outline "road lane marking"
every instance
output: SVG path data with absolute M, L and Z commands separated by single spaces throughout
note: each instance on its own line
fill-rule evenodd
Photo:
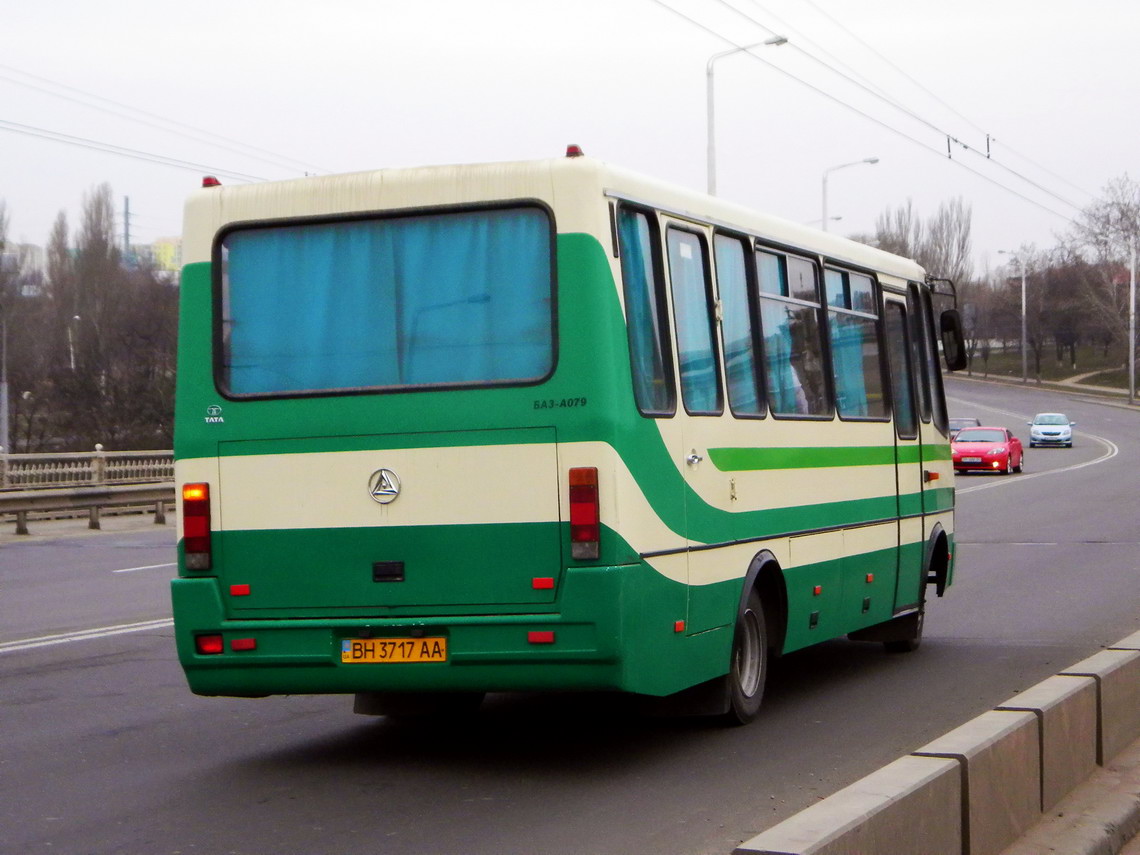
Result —
M 1120 452 L 1115 443 L 1103 437 L 1083 431 L 1079 434 L 1101 445 L 1106 450 L 1103 455 L 1092 460 L 1054 469 L 1030 473 L 1019 473 L 1016 477 L 1004 478 L 987 483 L 956 489 L 957 495 L 1005 485 L 1022 483 L 1036 478 L 1061 474 L 1105 462 L 1116 456 Z M 999 409 L 988 405 L 954 397 L 947 398 L 970 407 L 983 409 L 1023 421 L 1031 418 L 1025 415 Z
M 143 566 L 130 568 L 117 569 L 112 571 L 114 573 L 127 573 L 139 571 L 164 568 L 177 566 L 176 562 L 169 562 L 161 564 Z
M 0 654 L 27 650 L 59 644 L 90 640 L 146 630 L 168 628 L 173 625 L 173 619 L 163 619 L 103 627 L 6 642 L 0 642 Z

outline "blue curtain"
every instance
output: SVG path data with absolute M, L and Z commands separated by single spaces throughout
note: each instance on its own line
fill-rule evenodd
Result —
M 639 410 L 644 413 L 663 413 L 673 411 L 672 377 L 666 378 L 666 364 L 664 354 L 666 346 L 664 319 L 658 317 L 657 283 L 652 262 L 653 244 L 646 215 L 624 208 L 620 210 L 618 224 L 622 273 L 630 350 L 633 389 Z
M 225 344 L 230 392 L 243 395 L 463 383 L 495 383 L 542 378 L 553 366 L 552 280 L 549 220 L 536 207 L 240 230 L 226 237 Z

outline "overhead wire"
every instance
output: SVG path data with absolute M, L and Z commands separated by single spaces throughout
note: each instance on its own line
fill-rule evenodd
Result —
M 261 177 L 226 169 L 178 159 L 81 137 L 0 119 L 0 130 L 32 136 L 130 158 L 138 159 L 158 164 L 200 172 L 205 172 L 253 182 L 261 182 L 268 179 Z
M 836 19 L 812 0 L 800 0 L 809 6 L 877 58 L 945 108 L 956 115 L 980 133 L 985 134 L 988 142 L 995 142 L 999 139 L 974 122 L 967 116 L 939 96 Z M 1003 146 L 1014 155 L 1053 178 L 1091 197 L 1095 194 L 1063 177 L 1018 151 L 1002 141 Z M 749 0 L 760 9 L 756 0 Z
M 966 152 L 983 158 L 1039 191 L 1079 211 L 1082 206 L 1054 192 L 1040 183 L 1022 174 L 963 140 L 959 137 L 920 115 L 894 98 L 889 97 L 838 69 L 827 62 L 791 42 L 790 46 L 799 53 L 815 63 L 846 80 L 853 85 L 901 112 L 913 120 L 929 128 Z M 719 3 L 755 25 L 771 31 L 770 27 L 737 8 L 726 0 L 715 0 Z M 884 60 L 893 67 L 913 81 L 908 75 L 888 60 Z M 957 115 L 957 111 L 938 99 L 945 106 Z M 973 125 L 969 120 L 962 117 L 966 121 Z M 749 0 L 756 5 L 755 0 Z
M 652 0 L 658 5 L 725 43 L 743 51 L 746 55 L 831 101 L 940 158 L 946 159 L 942 152 L 911 135 L 860 109 L 815 85 L 748 50 L 735 40 L 716 31 L 701 22 L 660 0 Z M 949 158 L 950 162 L 1017 197 L 1068 222 L 1073 222 L 1071 217 L 971 167 L 960 160 Z M 775 33 L 772 29 L 758 22 L 752 21 L 767 31 Z
M 199 141 L 284 168 L 294 170 L 328 172 L 328 169 L 177 121 L 143 109 L 111 99 L 4 64 L 0 63 L 0 78 L 14 84 L 131 121 L 168 132 L 176 132 Z M 34 84 L 14 77 L 13 73 L 38 82 Z M 58 92 L 47 87 L 52 87 L 64 91 Z

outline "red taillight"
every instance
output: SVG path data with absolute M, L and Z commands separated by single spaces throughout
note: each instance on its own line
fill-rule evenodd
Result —
M 183 507 L 183 542 L 185 566 L 191 570 L 206 570 L 211 568 L 211 529 L 209 487 L 204 483 L 184 484 L 182 489 Z
M 572 558 L 580 560 L 598 559 L 600 552 L 599 546 L 600 536 L 600 517 L 598 487 L 598 472 L 596 467 L 577 467 L 569 470 L 569 506 Z
M 219 634 L 211 635 L 199 635 L 195 637 L 195 646 L 197 654 L 208 655 L 214 655 L 223 653 L 224 649 L 223 637 Z
M 570 158 L 583 156 L 584 153 L 580 145 L 574 144 L 568 144 L 566 151 L 566 157 Z
M 214 176 L 204 176 L 202 180 L 202 187 L 205 188 L 221 186 L 220 180 Z

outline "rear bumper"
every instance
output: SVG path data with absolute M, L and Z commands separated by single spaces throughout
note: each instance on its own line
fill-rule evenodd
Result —
M 675 633 L 669 616 L 684 608 L 684 593 L 643 565 L 573 569 L 567 572 L 557 602 L 548 613 L 298 619 L 227 619 L 217 578 L 175 578 L 172 593 L 178 655 L 191 689 L 197 694 L 238 696 L 415 691 L 461 691 L 618 690 L 663 695 L 712 677 L 727 663 L 731 632 L 709 632 L 694 636 Z M 441 663 L 345 664 L 340 661 L 341 642 L 347 638 L 409 638 L 417 635 L 447 637 L 448 661 Z M 222 634 L 223 653 L 207 655 L 196 652 L 195 637 L 204 634 Z M 629 610 L 630 602 L 642 602 L 648 608 Z M 654 619 L 652 603 L 661 607 L 662 617 Z

